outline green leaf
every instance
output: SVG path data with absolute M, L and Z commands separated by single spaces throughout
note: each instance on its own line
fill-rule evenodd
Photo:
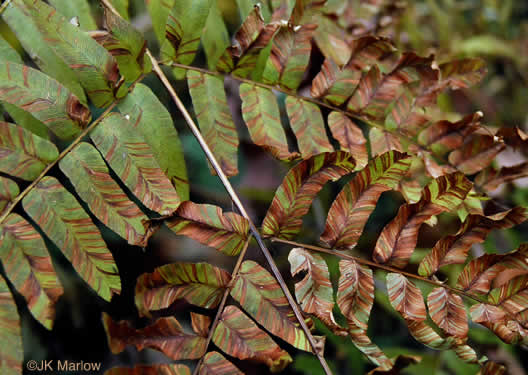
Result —
M 1 102 L 2 105 L 9 115 L 14 121 L 17 125 L 22 127 L 28 130 L 32 133 L 41 138 L 48 140 L 50 139 L 50 132 L 47 126 L 42 122 L 38 120 L 28 112 L 25 111 L 25 110 L 7 102 Z
M 35 229 L 23 218 L 15 214 L 10 214 L 1 226 L 0 247 L 0 255 L 5 272 L 17 291 L 22 294 L 26 301 L 31 314 L 47 328 L 51 329 L 55 314 L 55 303 L 63 293 L 63 289 L 54 270 L 51 259 L 47 251 L 44 241 Z
M 121 283 L 113 257 L 102 238 L 97 228 L 73 196 L 53 177 L 45 177 L 33 188 L 23 200 L 23 208 L 49 238 L 55 243 L 68 259 L 79 274 L 102 298 L 109 301 L 113 293 L 119 293 L 121 289 Z
M 167 19 L 172 8 L 175 0 L 166 0 L 162 1 L 158 0 L 146 0 L 145 2 L 146 6 L 151 18 L 152 22 L 152 27 L 161 46 L 165 40 Z
M 191 371 L 186 365 L 180 364 L 163 364 L 159 365 L 137 365 L 132 368 L 121 367 L 117 368 L 112 368 L 106 371 L 103 375 L 191 375 Z
M 398 268 L 402 268 L 406 266 L 415 249 L 419 230 L 422 224 L 433 216 L 446 211 L 454 210 L 464 199 L 472 187 L 472 183 L 462 174 L 457 172 L 449 175 L 442 176 L 432 181 L 423 191 L 421 200 L 414 204 L 406 204 L 400 207 L 397 215 L 390 223 L 386 225 L 378 239 L 372 256 L 376 262 L 390 264 Z
M 359 84 L 363 71 L 369 70 L 371 66 L 378 63 L 380 59 L 389 55 L 396 50 L 389 40 L 381 37 L 373 36 L 366 36 L 353 41 L 353 48 L 351 57 L 345 65 L 338 65 L 331 59 L 325 59 L 321 70 L 315 78 L 312 84 L 311 93 L 314 98 L 322 98 L 332 104 L 339 106 L 346 102 L 352 95 Z
M 221 354 L 215 351 L 206 354 L 202 363 L 199 374 L 202 375 L 245 375 L 230 362 Z
M 148 208 L 163 215 L 170 215 L 177 209 L 180 203 L 180 198 L 166 175 L 164 174 L 156 160 L 152 151 L 140 132 L 135 131 L 134 124 L 125 117 L 117 113 L 112 113 L 103 119 L 90 135 L 95 145 L 113 170 L 121 179 L 124 185 Z
M 234 286 L 231 292 L 231 296 L 240 303 L 241 307 L 261 325 L 268 331 L 273 334 L 299 349 L 310 352 L 312 351 L 310 344 L 302 330 L 300 329 L 293 312 L 283 292 L 274 277 L 262 267 L 253 261 L 245 261 L 242 264 Z
M 369 317 L 374 301 L 374 280 L 372 270 L 365 266 L 359 264 L 354 261 L 342 260 L 339 263 L 340 276 L 337 293 L 337 304 L 351 327 L 356 327 L 360 329 L 367 330 Z
M 264 70 L 262 79 L 264 83 L 273 84 L 279 84 L 280 86 L 293 91 L 297 89 L 301 83 L 309 62 L 311 51 L 311 40 L 317 25 L 313 24 L 305 24 L 307 25 L 295 26 L 290 25 L 281 27 L 273 39 L 271 53 Z
M 101 31 L 92 33 L 92 37 L 99 43 L 107 49 L 117 62 L 121 75 L 125 78 L 127 82 L 132 82 L 136 80 L 143 74 L 149 73 L 152 69 L 152 65 L 150 59 L 145 55 L 147 44 L 141 33 L 136 30 L 129 22 L 109 11 L 105 9 L 105 24 L 108 32 Z
M 262 234 L 266 236 L 275 236 L 288 239 L 295 237 L 299 232 L 302 226 L 302 218 L 308 211 L 313 200 L 317 194 L 328 181 L 334 181 L 353 171 L 356 164 L 350 155 L 341 151 L 321 154 L 301 162 L 290 170 L 277 190 L 274 198 L 262 224 Z
M 126 95 L 126 87 L 119 84 L 120 76 L 116 61 L 108 52 L 87 34 L 71 24 L 68 20 L 42 1 L 24 0 L 13 0 L 17 2 L 23 1 L 27 10 L 33 19 L 37 27 L 44 37 L 46 42 L 61 59 L 72 68 L 92 101 L 98 107 L 105 107 L 115 100 Z
M 131 327 L 128 321 L 114 322 L 110 316 L 103 312 L 103 322 L 111 351 L 115 354 L 122 352 L 128 345 L 133 345 L 139 352 L 145 348 L 151 348 L 160 351 L 173 360 L 192 359 L 200 359 L 205 353 L 206 349 L 207 339 L 199 335 L 186 333 L 179 322 L 174 317 L 162 318 L 156 320 L 153 324 L 141 329 L 135 329 Z
M 20 321 L 16 304 L 7 284 L 3 277 L 0 277 L 0 328 L 0 338 L 2 342 L 2 350 L 0 350 L 0 370 L 2 374 L 11 375 L 18 375 L 23 372 L 22 365 L 24 354 L 22 340 L 22 335 Z
M 59 155 L 58 151 L 54 144 L 33 134 L 29 131 L 14 124 L 0 121 L 0 154 L 2 161 L 0 164 L 0 171 L 12 176 L 15 176 L 28 181 L 32 181 L 37 178 L 47 165 L 54 161 Z
M 420 289 L 411 281 L 401 274 L 393 273 L 389 273 L 387 276 L 387 286 L 389 299 L 393 308 L 397 311 L 408 321 L 416 321 L 421 322 L 426 320 L 426 309 Z
M 272 372 L 278 372 L 285 368 L 292 360 L 289 354 L 278 346 L 275 342 L 238 308 L 234 306 L 227 306 L 223 312 L 218 325 L 213 335 L 213 341 L 217 347 L 227 354 L 236 358 L 243 360 L 249 359 L 261 363 L 266 364 Z
M 334 150 L 327 137 L 323 118 L 320 110 L 318 106 L 300 98 L 289 96 L 286 99 L 286 109 L 289 117 L 290 125 L 294 132 L 298 142 L 299 149 L 302 155 L 303 159 L 307 159 L 314 155 L 326 152 L 332 152 Z
M 80 103 L 78 98 L 72 94 L 63 86 L 53 79 L 38 71 L 23 65 L 8 62 L 0 66 L 0 100 L 14 105 L 22 109 L 41 121 L 62 140 L 70 140 L 77 136 L 85 126 L 89 123 L 91 116 L 90 110 Z
M 186 0 L 174 0 L 172 8 L 168 16 L 165 33 L 166 39 L 162 46 L 161 53 L 164 59 L 176 63 L 187 65 L 192 64 L 200 44 L 200 38 L 206 23 L 211 6 L 212 0 L 194 0 L 190 2 Z M 175 69 L 174 72 L 177 79 L 182 79 L 185 75 L 185 71 L 180 69 Z
M 421 276 L 429 276 L 436 272 L 441 267 L 451 264 L 461 264 L 466 262 L 467 255 L 473 244 L 484 242 L 488 234 L 495 229 L 503 229 L 510 228 L 523 222 L 528 218 L 528 211 L 520 206 L 515 208 L 489 216 L 477 215 L 469 215 L 456 234 L 444 237 L 436 243 L 431 251 L 421 262 L 418 271 Z M 464 284 L 464 287 L 469 287 L 472 283 Z M 474 273 L 468 269 L 469 274 Z
M 58 81 L 74 94 L 82 104 L 86 105 L 87 100 L 78 78 L 72 69 L 61 59 L 54 53 L 53 49 L 49 46 L 44 37 L 39 30 L 24 3 L 23 0 L 13 0 L 6 9 L 2 16 L 11 29 L 16 34 L 17 38 L 39 68 L 45 73 Z M 13 62 L 22 63 L 17 61 Z
M 124 116 L 128 116 L 129 121 L 134 127 L 136 131 L 142 135 L 155 157 L 160 167 L 173 184 L 179 196 L 182 201 L 189 199 L 189 184 L 182 146 L 170 114 L 165 107 L 148 87 L 140 83 L 136 85 L 134 89 L 124 100 L 120 101 L 117 107 Z
M 81 142 L 60 161 L 59 165 L 62 172 L 69 178 L 77 193 L 90 209 L 93 215 L 97 217 L 100 221 L 132 245 L 145 246 L 147 242 L 145 229 L 141 221 L 149 220 L 127 196 L 117 183 L 113 180 L 103 159 L 97 150 L 87 142 Z
M 224 89 L 224 81 L 219 77 L 194 71 L 189 71 L 187 75 L 189 90 L 192 98 L 194 109 L 201 130 L 206 142 L 212 150 L 226 176 L 233 176 L 238 174 L 237 148 L 239 143 L 236 128 L 231 115 Z
M 79 23 L 79 27 L 85 31 L 96 30 L 97 28 L 96 22 L 92 16 L 89 2 L 86 0 L 50 0 L 49 3 L 62 14 L 68 19 L 78 18 Z
M 341 147 L 341 150 L 349 152 L 354 158 L 357 164 L 356 169 L 362 169 L 367 165 L 368 161 L 367 141 L 363 135 L 362 131 L 348 116 L 341 112 L 333 111 L 328 117 L 328 124 L 333 136 L 339 143 Z
M 276 97 L 271 90 L 254 85 L 243 83 L 239 88 L 242 101 L 242 114 L 249 130 L 252 141 L 256 144 L 270 151 L 273 156 L 281 160 L 291 160 L 299 156 L 296 152 L 289 152 L 286 136 L 281 122 L 279 108 Z
M 240 253 L 248 237 L 249 229 L 249 225 L 246 219 L 239 215 L 231 212 L 223 213 L 219 207 L 206 204 L 196 204 L 190 201 L 187 201 L 182 203 L 176 212 L 173 218 L 167 221 L 166 225 L 177 234 L 187 236 L 203 244 L 214 248 L 230 256 L 234 256 Z
M 191 304 L 208 309 L 217 307 L 223 295 L 225 289 L 231 280 L 230 274 L 220 268 L 215 267 L 207 263 L 173 263 L 156 268 L 154 272 L 141 275 L 136 284 L 135 301 L 140 315 L 149 316 L 151 311 L 167 308 L 175 301 L 182 298 Z
M 333 203 L 329 211 L 324 232 L 321 236 L 321 241 L 334 248 L 346 248 L 351 249 L 355 247 L 363 231 L 365 225 L 370 215 L 374 210 L 382 192 L 395 188 L 409 169 L 411 162 L 409 155 L 391 151 L 375 158 L 346 185 Z
M 7 178 L 0 176 L 0 215 L 3 210 L 10 206 L 12 201 L 16 198 L 20 191 L 18 185 L 13 181 Z
M 295 292 L 296 298 L 303 311 L 309 314 L 312 314 L 319 318 L 324 324 L 338 335 L 346 335 L 346 330 L 337 324 L 332 312 L 334 305 L 333 291 L 327 264 L 319 254 L 313 254 L 302 248 L 295 248 L 289 253 L 288 260 L 291 266 L 291 275 L 293 277 L 305 271 L 306 273 L 302 280 L 295 284 Z
M 219 8 L 217 0 L 212 0 L 211 6 L 209 12 L 201 38 L 203 48 L 207 58 L 207 63 L 210 70 L 215 70 L 217 64 L 220 57 L 228 46 L 230 45 L 230 37 L 221 12 Z
M 128 20 L 129 18 L 129 14 L 128 10 L 129 6 L 129 0 L 109 0 L 109 1 L 117 11 L 119 14 L 123 19 Z
M 22 58 L 16 50 L 0 35 L 0 60 L 5 61 L 7 61 L 19 64 L 23 64 Z

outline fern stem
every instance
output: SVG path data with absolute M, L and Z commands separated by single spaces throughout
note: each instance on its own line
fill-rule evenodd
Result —
M 202 135 L 198 127 L 187 110 L 169 81 L 161 69 L 156 59 L 155 59 L 147 48 L 146 53 L 153 65 L 153 70 L 166 88 L 174 102 L 182 114 L 190 129 L 194 135 L 230 197 L 233 202 L 240 213 L 249 222 L 250 230 L 268 263 L 274 276 L 279 284 L 287 299 L 297 319 L 322 367 L 327 375 L 331 375 L 332 373 L 324 358 L 317 348 L 316 342 L 304 320 L 304 318 L 296 302 L 288 288 L 270 252 L 266 246 L 258 230 L 246 211 L 238 196 Z M 106 2 L 106 0 L 101 1 Z
M 207 349 L 212 339 L 214 332 L 216 329 L 230 293 L 237 278 L 242 263 L 245 257 L 249 244 L 251 240 L 252 236 L 249 236 L 245 243 L 243 248 L 239 255 L 236 263 L 233 269 L 231 276 L 231 280 L 224 292 L 222 299 L 218 307 L 216 315 L 210 328 L 205 347 L 207 353 Z M 202 356 L 193 372 L 193 375 L 198 375 L 201 366 L 203 362 L 204 356 Z
M 300 243 L 293 241 L 281 239 L 276 237 L 272 237 L 271 241 L 285 244 L 327 254 L 333 255 L 343 259 L 350 260 L 373 268 L 377 268 L 392 273 L 398 273 L 407 277 L 421 281 L 437 287 L 445 288 L 454 293 L 475 301 L 479 303 L 483 303 L 488 304 L 488 302 L 459 288 L 454 287 L 411 273 L 404 271 L 400 269 L 380 264 L 361 258 L 347 254 L 340 250 L 336 249 L 326 248 L 318 246 Z
M 191 70 L 211 75 L 222 76 L 222 77 L 227 76 L 235 80 L 276 91 L 281 92 L 289 96 L 309 102 L 322 107 L 325 107 L 333 111 L 342 113 L 356 120 L 362 121 L 371 127 L 374 127 L 389 133 L 413 145 L 420 151 L 428 153 L 432 153 L 432 150 L 419 144 L 412 138 L 396 130 L 390 130 L 375 122 L 369 120 L 357 114 L 332 105 L 320 100 L 298 94 L 295 92 L 276 86 L 248 79 L 235 76 L 231 74 L 226 74 L 206 69 L 183 64 L 170 62 L 166 65 L 187 70 Z M 443 157 L 436 155 L 434 156 L 443 163 L 457 170 L 458 168 Z M 160 64 L 165 65 L 165 62 L 160 61 Z
M 11 0 L 6 0 L 0 7 L 0 15 L 4 12 L 8 5 L 10 4 Z

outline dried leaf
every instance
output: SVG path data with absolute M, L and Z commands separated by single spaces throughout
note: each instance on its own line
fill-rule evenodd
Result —
M 325 184 L 330 180 L 334 181 L 354 170 L 355 164 L 350 155 L 344 152 L 339 151 L 332 153 L 327 153 L 315 156 L 300 163 L 291 169 L 276 192 L 275 196 L 264 220 L 262 226 L 262 234 L 268 236 L 275 236 L 288 239 L 293 238 L 300 230 L 302 226 L 302 218 L 308 211 L 312 201 Z
M 466 311 L 462 298 L 458 295 L 454 294 L 442 287 L 438 287 L 429 293 L 427 300 L 428 309 L 432 319 L 443 331 L 446 335 L 463 338 L 467 337 L 468 331 L 468 325 Z
M 510 167 L 503 167 L 497 170 L 491 166 L 481 171 L 475 178 L 475 184 L 481 187 L 485 192 L 491 192 L 497 189 L 500 185 L 514 181 L 518 179 L 528 177 L 528 162 L 524 162 Z
M 231 280 L 230 274 L 223 270 L 206 263 L 173 263 L 156 268 L 153 272 L 141 275 L 137 280 L 135 292 L 135 303 L 141 316 L 150 316 L 150 311 L 167 308 L 175 301 L 182 298 L 191 304 L 205 308 L 215 308 L 219 304 L 225 289 Z
M 518 249 L 506 254 L 486 254 L 472 260 L 465 266 L 458 279 L 457 285 L 467 291 L 483 293 L 488 293 L 492 287 L 496 288 L 502 286 L 515 277 L 528 273 L 528 266 L 525 261 L 528 257 L 528 246 L 522 244 Z
M 390 223 L 386 225 L 377 241 L 373 256 L 374 260 L 379 263 L 387 263 L 399 268 L 402 268 L 406 266 L 416 246 L 419 229 L 424 222 L 433 216 L 446 211 L 450 211 L 456 208 L 463 200 L 472 187 L 471 183 L 462 173 L 453 173 L 453 174 L 442 176 L 434 180 L 424 189 L 421 200 L 415 204 L 406 204 L 400 207 L 397 215 Z
M 339 143 L 342 150 L 350 153 L 355 159 L 357 164 L 356 169 L 362 169 L 367 165 L 368 161 L 367 142 L 360 128 L 347 116 L 343 112 L 332 111 L 328 117 L 328 124 L 333 136 Z
M 471 87 L 481 81 L 487 71 L 485 67 L 485 62 L 481 59 L 476 58 L 472 59 L 462 59 L 449 62 L 440 65 L 439 67 L 441 74 L 440 82 L 447 84 L 452 89 L 458 89 Z
M 31 314 L 47 328 L 51 329 L 55 315 L 55 304 L 63 291 L 42 237 L 26 220 L 16 214 L 10 214 L 1 226 L 0 245 L 0 255 L 5 272 L 16 289 L 25 299 Z
M 179 322 L 173 317 L 163 318 L 156 320 L 153 324 L 141 329 L 136 329 L 130 326 L 129 321 L 114 322 L 110 316 L 103 312 L 103 322 L 110 348 L 112 353 L 117 354 L 123 351 L 127 345 L 134 345 L 139 352 L 145 348 L 151 348 L 160 351 L 173 360 L 192 359 L 200 359 L 205 353 L 206 349 L 207 339 L 201 336 L 193 334 L 185 333 Z
M 60 161 L 59 165 L 61 170 L 69 179 L 78 194 L 87 204 L 93 214 L 104 224 L 133 245 L 146 246 L 147 242 L 145 229 L 142 222 L 148 219 L 130 199 L 117 183 L 113 180 L 103 159 L 97 150 L 87 142 L 81 142 Z
M 252 141 L 256 144 L 270 151 L 273 156 L 281 160 L 292 160 L 300 155 L 295 152 L 289 152 L 286 136 L 281 121 L 278 103 L 274 94 L 271 90 L 254 85 L 243 83 L 240 87 L 240 96 L 242 100 L 242 114 L 249 130 Z
M 194 71 L 189 71 L 187 75 L 189 89 L 193 102 L 195 113 L 204 136 L 205 140 L 212 150 L 226 176 L 233 176 L 238 174 L 237 159 L 237 150 L 239 142 L 235 125 L 233 122 L 225 93 L 223 80 L 219 77 Z
M 483 323 L 487 322 L 492 323 L 505 323 L 506 313 L 500 308 L 492 305 L 484 304 L 474 304 L 470 309 L 470 313 L 472 321 L 476 323 Z
M 286 108 L 291 127 L 294 132 L 297 139 L 300 153 L 305 160 L 313 156 L 321 153 L 335 151 L 329 142 L 327 137 L 323 118 L 320 110 L 318 106 L 305 100 L 291 96 L 286 97 Z
M 506 373 L 506 369 L 504 366 L 497 363 L 491 361 L 487 361 L 477 375 L 505 375 Z
M 272 372 L 278 372 L 285 368 L 292 360 L 289 354 L 278 346 L 275 342 L 238 308 L 234 306 L 227 306 L 223 312 L 218 325 L 213 335 L 213 341 L 217 347 L 229 355 L 242 360 L 246 359 L 265 364 L 269 367 Z
M 405 151 L 399 139 L 393 134 L 389 132 L 381 130 L 377 128 L 372 127 L 369 133 L 369 137 L 372 157 L 373 156 L 381 155 L 392 150 L 400 152 Z
M 305 271 L 306 273 L 302 280 L 295 284 L 295 292 L 296 298 L 302 309 L 306 313 L 315 315 L 317 317 L 338 335 L 346 335 L 346 330 L 337 324 L 332 312 L 334 305 L 333 290 L 327 265 L 323 258 L 318 254 L 313 254 L 302 248 L 295 248 L 290 253 L 288 257 L 291 267 L 291 275 L 295 276 Z
M 467 175 L 475 174 L 485 168 L 495 159 L 496 155 L 503 151 L 505 148 L 505 144 L 500 142 L 496 142 L 492 136 L 486 135 L 475 134 L 469 138 L 465 144 L 451 152 L 448 159 L 451 164 L 457 167 L 458 170 Z
M 388 39 L 375 36 L 366 36 L 352 41 L 352 53 L 350 59 L 344 66 L 340 66 L 331 59 L 325 59 L 321 70 L 315 78 L 311 88 L 311 93 L 314 98 L 321 98 L 335 105 L 340 105 L 347 101 L 354 92 L 358 85 L 362 75 L 363 71 L 368 70 L 372 65 L 376 64 L 385 57 L 393 53 L 395 49 Z
M 480 121 L 484 115 L 480 112 L 465 116 L 463 119 L 456 122 L 452 122 L 445 120 L 439 121 L 434 123 L 419 133 L 418 138 L 419 143 L 425 147 L 430 148 L 436 155 L 441 155 L 449 151 L 454 150 L 460 147 L 464 144 L 464 140 L 472 133 L 476 131 L 480 125 Z
M 202 363 L 201 367 L 199 371 L 199 375 L 245 375 L 221 354 L 215 351 L 206 354 Z
M 49 238 L 57 245 L 79 274 L 93 289 L 97 293 L 106 300 L 110 300 L 114 293 L 119 293 L 121 289 L 121 284 L 116 265 L 111 253 L 107 248 L 97 228 L 72 195 L 53 177 L 44 177 L 28 194 L 23 200 L 23 208 Z
M 203 244 L 214 248 L 228 255 L 234 256 L 240 253 L 248 237 L 249 229 L 249 225 L 246 219 L 237 214 L 229 212 L 224 214 L 220 208 L 212 205 L 204 204 L 196 204 L 187 200 L 180 205 L 173 218 L 166 222 L 167 226 L 177 234 L 187 236 Z
M 104 118 L 98 126 L 89 135 L 97 148 L 126 187 L 148 208 L 163 215 L 170 215 L 179 207 L 180 198 L 166 175 L 162 171 L 149 145 L 141 133 L 135 131 L 132 123 L 123 116 L 117 113 L 112 113 Z
M 426 320 L 426 310 L 423 298 L 420 289 L 411 281 L 401 274 L 393 273 L 387 273 L 387 286 L 389 299 L 392 306 L 397 311 L 408 321 L 416 321 L 420 322 Z
M 519 207 L 490 216 L 474 215 L 468 216 L 456 235 L 446 236 L 437 242 L 430 253 L 421 261 L 418 272 L 421 276 L 429 276 L 436 272 L 440 267 L 451 264 L 460 264 L 465 262 L 467 258 L 467 254 L 473 244 L 478 243 L 482 243 L 490 232 L 495 229 L 505 229 L 521 223 L 528 218 L 528 212 L 524 209 Z M 464 288 L 469 287 L 469 284 L 464 284 Z M 471 273 L 475 271 L 467 271 Z M 468 277 L 473 278 L 474 276 Z
M 374 282 L 372 270 L 365 266 L 359 264 L 354 261 L 342 260 L 339 263 L 340 275 L 337 296 L 337 303 L 342 313 L 347 319 L 350 326 L 355 326 L 360 329 L 367 330 L 369 317 L 374 301 Z
M 2 161 L 0 164 L 0 172 L 29 181 L 36 179 L 49 163 L 53 162 L 58 156 L 58 150 L 54 144 L 33 134 L 29 131 L 14 124 L 0 121 L 0 157 Z
M 334 248 L 354 248 L 370 215 L 374 209 L 381 193 L 396 187 L 399 181 L 407 172 L 410 166 L 411 160 L 408 155 L 393 151 L 391 151 L 375 158 L 346 185 L 333 203 L 329 211 L 324 232 L 321 237 L 321 241 Z

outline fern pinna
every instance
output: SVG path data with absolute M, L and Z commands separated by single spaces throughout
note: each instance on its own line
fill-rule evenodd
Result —
M 107 368 L 107 374 L 191 374 L 241 374 L 248 361 L 278 373 L 291 363 L 294 349 L 315 354 L 326 374 L 333 373 L 325 358 L 325 337 L 316 335 L 316 325 L 330 337 L 340 336 L 353 343 L 374 365 L 371 373 L 396 373 L 421 359 L 405 353 L 391 358 L 369 336 L 369 319 L 380 292 L 417 342 L 436 350 L 450 350 L 482 374 L 504 374 L 505 367 L 481 355 L 468 338 L 475 322 L 487 328 L 508 344 L 526 345 L 528 332 L 528 251 L 525 244 L 508 253 L 471 253 L 472 246 L 484 242 L 490 231 L 518 226 L 528 218 L 525 207 L 506 207 L 485 213 L 481 204 L 496 187 L 528 175 L 527 162 L 496 170 L 494 158 L 506 148 L 524 148 L 527 137 L 519 128 L 503 128 L 494 134 L 481 124 L 482 112 L 446 119 L 437 105 L 439 94 L 477 84 L 486 72 L 483 61 L 470 58 L 439 63 L 434 57 L 399 51 L 390 38 L 403 6 L 384 2 L 300 0 L 267 1 L 237 0 L 242 23 L 231 37 L 217 0 L 146 0 L 161 56 L 154 59 L 142 34 L 129 23 L 128 1 L 101 0 L 105 27 L 98 31 L 87 0 L 6 0 L 0 10 L 12 33 L 9 42 L 0 37 L 0 100 L 5 121 L 0 122 L 0 204 L 2 277 L 0 310 L 2 318 L 0 364 L 3 374 L 22 373 L 24 355 L 19 310 L 23 299 L 32 316 L 49 330 L 54 326 L 56 305 L 64 292 L 58 257 L 65 257 L 82 280 L 106 302 L 122 292 L 121 277 L 113 256 L 121 250 L 108 247 L 108 230 L 130 244 L 148 249 L 149 240 L 158 232 L 167 229 L 237 259 L 231 272 L 205 259 L 201 262 L 179 262 L 162 265 L 137 277 L 134 294 L 136 319 L 120 321 L 105 311 L 102 318 L 109 346 L 116 355 L 128 347 L 157 349 L 174 361 L 198 360 L 194 362 Z M 251 141 L 289 168 L 258 229 L 227 178 L 238 174 L 239 123 L 245 124 Z M 192 202 L 183 148 L 169 112 L 143 80 L 153 72 L 161 81 L 207 156 L 211 172 L 219 177 L 233 203 L 235 213 L 211 204 Z M 296 242 L 303 231 L 303 221 L 321 190 L 337 180 L 342 188 L 329 208 L 318 245 Z M 445 215 L 458 214 L 461 226 L 425 251 L 415 252 L 423 223 L 434 227 Z M 399 191 L 405 200 L 377 234 L 366 230 L 384 192 Z M 268 247 L 288 250 L 292 276 L 285 281 Z M 170 69 L 175 80 L 186 80 L 192 104 L 185 105 L 163 71 Z M 167 309 L 180 299 L 193 308 L 184 323 Z M 248 247 L 255 242 L 268 264 L 246 259 Z M 31 68 L 12 45 L 15 36 L 34 64 Z M 376 237 L 371 248 L 365 247 L 364 235 Z

